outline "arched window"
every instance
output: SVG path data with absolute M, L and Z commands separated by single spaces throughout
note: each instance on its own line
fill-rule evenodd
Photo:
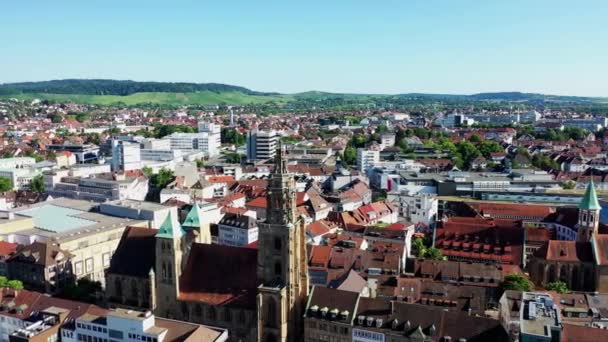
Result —
M 273 298 L 269 298 L 267 302 L 266 315 L 266 325 L 270 327 L 277 327 L 276 322 L 277 318 L 276 311 L 276 302 Z
M 239 321 L 241 325 L 246 325 L 247 323 L 247 318 L 244 310 L 240 310 L 239 315 L 238 321 Z
M 121 279 L 116 279 L 115 282 L 115 292 L 117 297 L 122 297 L 122 284 L 120 280 Z
M 210 306 L 207 311 L 207 318 L 210 320 L 216 320 L 216 316 L 217 316 L 215 307 L 211 306 Z
M 548 269 L 548 275 L 546 281 L 547 282 L 555 282 L 557 279 L 556 270 L 556 266 L 554 265 L 550 265 Z
M 163 261 L 162 266 L 161 279 L 164 281 L 166 281 L 167 277 L 167 267 L 165 263 Z
M 201 317 L 202 315 L 202 306 L 200 304 L 196 304 L 195 309 L 195 314 L 197 317 Z
M 562 265 L 560 268 L 560 273 L 559 277 L 560 281 L 567 283 L 568 283 L 568 278 L 569 280 L 567 267 L 566 265 Z
M 233 321 L 232 320 L 232 316 L 231 312 L 229 308 L 226 308 L 224 311 L 224 321 L 229 322 Z
M 276 262 L 275 265 L 274 269 L 275 273 L 275 275 L 280 276 L 282 272 L 282 267 L 280 262 Z
M 185 302 L 181 302 L 181 308 L 183 317 L 187 319 L 188 317 L 188 310 L 187 303 Z
M 573 290 L 577 290 L 580 288 L 579 283 L 579 277 L 578 266 L 574 266 L 572 269 L 571 282 L 571 289 Z
M 136 280 L 132 280 L 131 285 L 131 294 L 132 300 L 138 300 L 139 293 L 138 289 L 138 285 Z
M 167 266 L 167 278 L 169 281 L 172 280 L 173 275 L 172 274 L 172 270 L 171 265 L 168 261 Z
M 275 238 L 274 241 L 274 246 L 275 250 L 280 251 L 282 247 L 282 243 L 280 238 Z

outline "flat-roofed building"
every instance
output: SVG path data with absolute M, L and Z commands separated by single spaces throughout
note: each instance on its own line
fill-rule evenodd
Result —
M 53 243 L 59 249 L 72 255 L 70 259 L 75 279 L 87 278 L 94 281 L 106 282 L 104 273 L 126 227 L 131 226 L 148 226 L 147 221 L 123 218 L 106 215 L 96 212 L 97 206 L 91 202 L 64 198 L 60 198 L 15 209 L 9 212 L 7 217 L 0 219 L 0 238 L 4 241 L 25 245 L 29 245 L 35 242 L 46 242 Z

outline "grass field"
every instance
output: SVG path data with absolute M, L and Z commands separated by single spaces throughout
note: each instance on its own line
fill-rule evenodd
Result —
M 292 95 L 271 95 L 267 96 L 257 95 L 249 95 L 239 92 L 223 92 L 219 93 L 208 91 L 203 92 L 183 93 L 170 93 L 160 92 L 138 93 L 126 96 L 108 95 L 91 95 L 69 94 L 44 94 L 42 93 L 30 94 L 6 95 L 1 98 L 15 98 L 21 100 L 31 100 L 35 99 L 56 101 L 61 102 L 71 102 L 85 104 L 90 104 L 109 105 L 123 103 L 127 105 L 150 104 L 170 105 L 174 106 L 191 104 L 196 105 L 212 105 L 225 103 L 231 105 L 259 104 L 271 102 L 285 103 L 292 99 Z

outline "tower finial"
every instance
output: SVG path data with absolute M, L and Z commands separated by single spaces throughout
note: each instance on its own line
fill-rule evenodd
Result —
M 282 142 L 279 138 L 275 159 L 275 173 L 281 174 L 286 173 L 288 173 L 287 166 L 287 161 L 284 157 L 284 151 L 282 143 Z

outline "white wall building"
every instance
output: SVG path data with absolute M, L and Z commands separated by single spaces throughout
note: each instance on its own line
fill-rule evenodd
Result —
M 379 163 L 380 155 L 379 151 L 375 151 L 363 149 L 362 147 L 357 150 L 357 168 L 362 172 L 366 172 L 370 168 L 374 167 Z
M 139 169 L 141 168 L 141 160 L 140 145 L 136 143 L 118 140 L 112 140 L 111 144 L 112 148 L 112 170 L 117 171 L 129 171 Z
M 247 140 L 247 159 L 250 161 L 274 159 L 277 147 L 280 137 L 278 133 L 274 130 L 267 131 L 263 131 L 256 129 L 248 131 Z
M 415 224 L 422 223 L 429 225 L 435 221 L 438 213 L 438 200 L 434 194 L 405 191 L 389 193 L 387 197 L 398 207 L 399 215 L 409 221 Z
M 164 138 L 170 141 L 171 149 L 184 151 L 187 152 L 201 151 L 207 156 L 214 156 L 218 154 L 220 145 L 215 134 L 205 132 L 201 133 L 174 133 Z

